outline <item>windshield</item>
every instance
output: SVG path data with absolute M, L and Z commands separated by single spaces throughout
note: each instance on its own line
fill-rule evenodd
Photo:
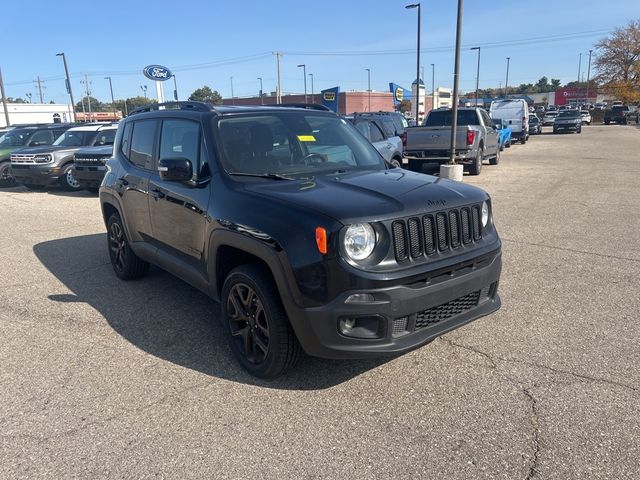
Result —
M 554 117 L 558 115 L 558 113 L 556 112 L 549 112 L 545 114 L 545 116 Z
M 566 111 L 562 111 L 559 115 L 558 118 L 572 118 L 579 117 L 580 115 L 579 111 L 575 110 L 564 110 Z
M 35 130 L 19 129 L 13 129 L 15 130 L 10 130 L 3 134 L 0 138 L 0 146 L 5 147 L 20 146 L 24 145 Z
M 72 130 L 68 130 L 57 139 L 53 144 L 54 145 L 74 147 L 77 146 L 89 146 L 96 133 L 95 131 L 90 131 L 76 130 L 70 129 Z
M 98 146 L 113 145 L 114 143 L 115 137 L 117 130 L 116 128 L 110 128 L 112 129 L 107 129 L 99 131 L 94 143 L 94 146 Z
M 276 174 L 290 176 L 353 170 L 379 170 L 385 168 L 384 161 L 375 148 L 348 122 L 335 116 L 310 112 L 282 112 L 236 116 L 223 118 L 217 123 L 223 154 L 222 162 L 226 171 L 231 174 L 246 174 L 255 175 Z
M 430 112 L 424 122 L 423 126 L 431 127 L 450 126 L 452 118 L 452 110 L 448 110 L 434 111 L 436 110 Z M 477 125 L 479 124 L 475 110 L 458 110 L 457 117 L 457 122 L 458 126 Z

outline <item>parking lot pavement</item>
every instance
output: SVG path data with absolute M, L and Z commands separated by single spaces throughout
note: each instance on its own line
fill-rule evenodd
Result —
M 638 322 L 640 307 L 640 130 L 634 127 L 590 126 L 579 135 L 543 135 L 504 151 L 499 167 L 486 165 L 479 177 L 465 176 L 465 181 L 486 188 L 492 196 L 495 219 L 503 240 L 502 310 L 393 360 L 339 362 L 308 359 L 292 374 L 273 382 L 256 381 L 238 367 L 222 338 L 217 305 L 181 281 L 156 269 L 142 281 L 122 283 L 111 273 L 97 197 L 85 193 L 29 192 L 20 188 L 0 191 L 0 478 L 382 478 L 635 478 L 640 464 L 640 326 Z

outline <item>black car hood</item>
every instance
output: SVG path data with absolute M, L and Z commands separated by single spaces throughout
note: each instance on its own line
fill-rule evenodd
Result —
M 107 146 L 83 147 L 82 147 L 76 151 L 76 155 L 85 155 L 106 156 L 112 156 L 113 152 L 113 145 L 105 145 Z
M 29 147 L 23 148 L 19 150 L 14 151 L 13 153 L 27 154 L 40 154 L 56 152 L 63 151 L 67 151 L 72 152 L 79 149 L 85 147 L 75 147 L 55 145 L 42 145 L 44 146 Z
M 343 174 L 317 176 L 307 180 L 281 181 L 274 180 L 246 183 L 244 188 L 248 191 L 261 196 L 277 199 L 322 213 L 344 223 L 352 223 L 360 219 L 371 221 L 379 221 L 416 214 L 420 214 L 483 201 L 488 198 L 487 194 L 479 188 L 462 183 L 438 178 L 400 169 L 391 169 L 380 171 L 365 171 Z

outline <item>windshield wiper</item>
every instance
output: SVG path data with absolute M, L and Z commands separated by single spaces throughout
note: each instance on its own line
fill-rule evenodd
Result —
M 236 176 L 243 176 L 263 178 L 267 178 L 275 180 L 293 180 L 293 178 L 278 174 L 274 173 L 258 173 L 236 172 L 230 172 L 229 175 Z

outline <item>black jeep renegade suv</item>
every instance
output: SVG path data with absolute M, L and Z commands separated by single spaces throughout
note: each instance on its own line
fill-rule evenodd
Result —
M 109 253 L 116 275 L 125 280 L 143 277 L 151 262 L 181 278 L 221 303 L 223 323 L 234 354 L 250 374 L 272 379 L 294 365 L 304 352 L 315 356 L 343 359 L 402 352 L 424 344 L 433 338 L 498 309 L 501 303 L 497 291 L 501 268 L 501 243 L 492 221 L 490 198 L 479 188 L 391 167 L 351 124 L 319 106 L 215 107 L 195 102 L 174 102 L 140 108 L 121 122 L 99 195 L 107 232 Z

